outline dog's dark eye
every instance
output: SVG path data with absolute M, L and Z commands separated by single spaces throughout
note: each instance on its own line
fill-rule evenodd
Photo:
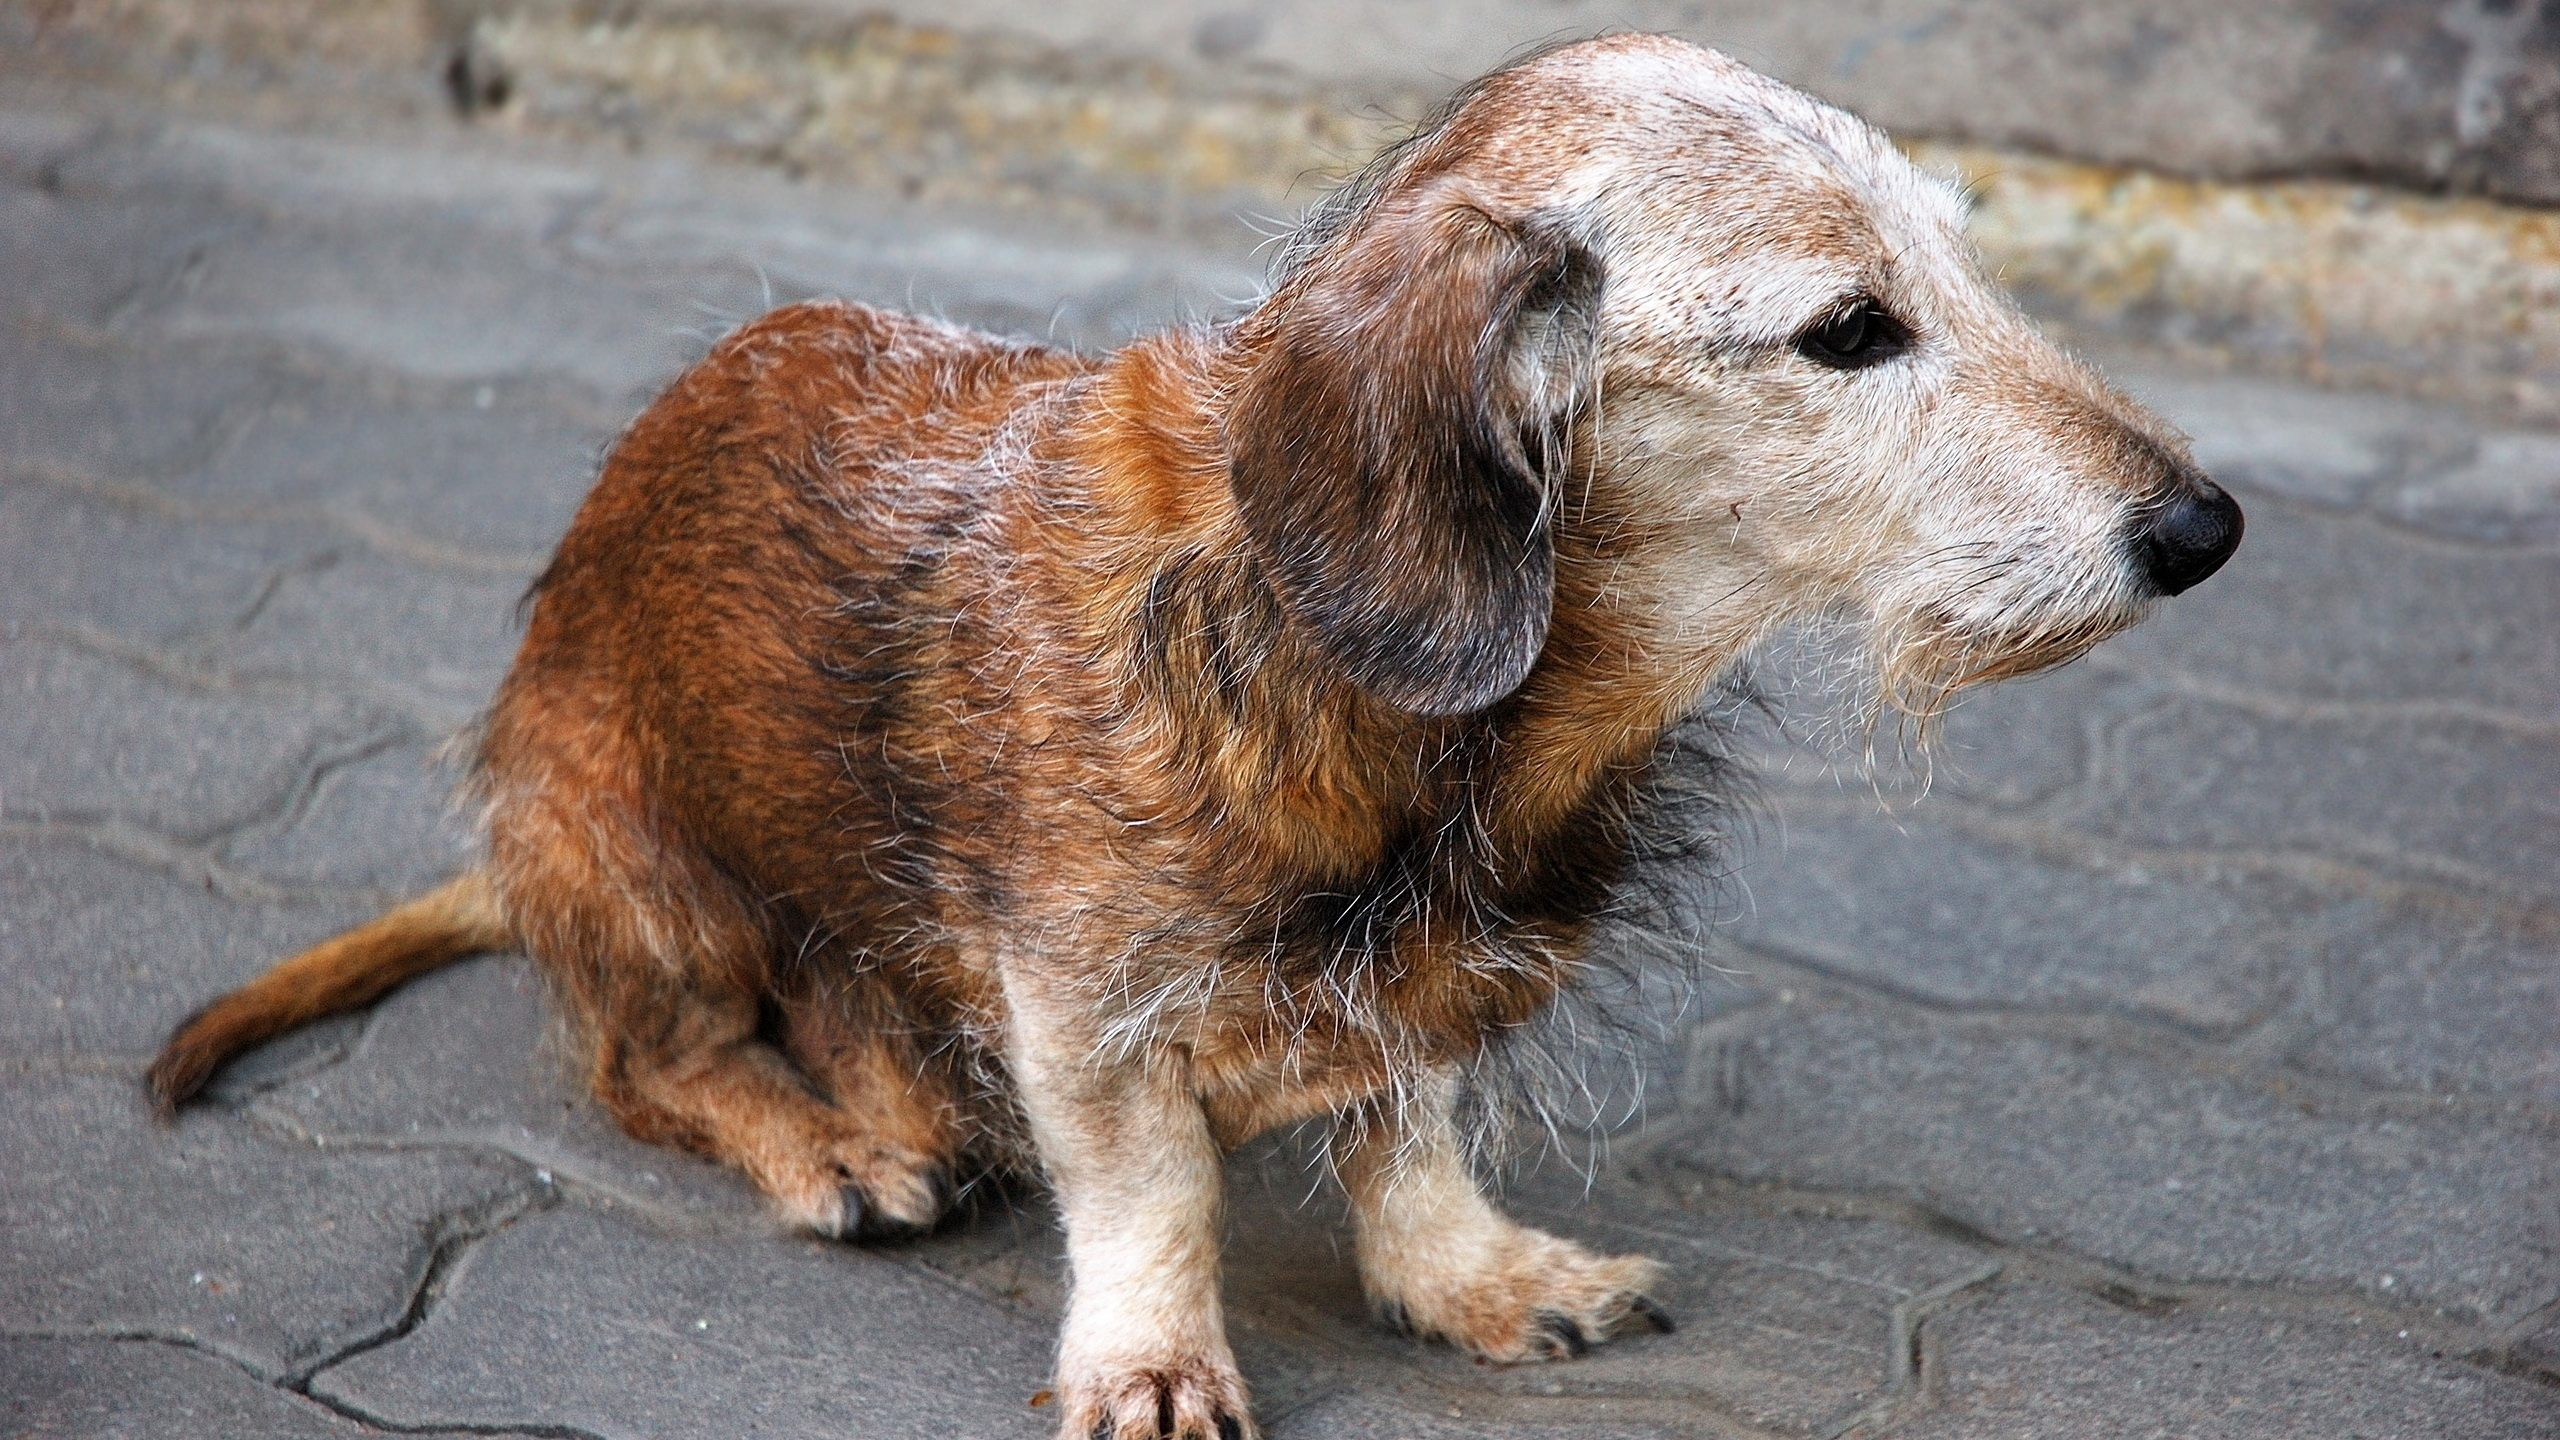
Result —
M 1861 297 L 1834 315 L 1816 324 L 1798 337 L 1795 348 L 1804 357 L 1833 369 L 1859 369 L 1888 360 L 1902 353 L 1910 343 L 1909 331 L 1872 299 Z

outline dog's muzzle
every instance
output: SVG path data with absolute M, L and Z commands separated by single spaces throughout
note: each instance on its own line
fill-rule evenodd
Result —
M 2228 492 L 2200 476 L 2191 476 L 2142 522 L 2132 538 L 2135 561 L 2158 594 L 2174 597 L 2210 577 L 2231 557 L 2242 539 L 2245 524 L 2241 509 Z

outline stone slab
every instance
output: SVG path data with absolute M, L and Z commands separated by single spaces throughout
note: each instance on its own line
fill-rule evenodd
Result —
M 573 1207 L 521 1222 L 471 1249 L 450 1271 L 440 1301 L 409 1335 L 316 1375 L 312 1391 L 397 1425 L 548 1426 L 626 1438 L 748 1434 L 769 1437 L 1048 1436 L 1053 1422 L 1028 1403 L 1049 1380 L 1052 1338 L 1046 1318 L 1018 1315 L 908 1262 L 818 1240 L 657 1235 L 628 1219 Z
M 2502 431 L 2483 435 L 2463 462 L 2416 476 L 2377 497 L 2379 511 L 2402 523 L 2490 543 L 2547 545 L 2560 538 L 2560 437 L 2546 432 Z
M 1739 872 L 1752 904 L 1733 932 L 1745 942 L 1829 974 L 1940 1005 L 2005 1010 L 2099 1011 L 2164 1022 L 2198 1033 L 2232 1036 L 2270 1017 L 2284 1004 L 2339 928 L 2355 922 L 2328 898 L 2274 881 L 2190 882 L 2131 869 L 2100 872 L 2062 864 L 1946 822 L 1947 804 L 1928 799 L 1890 813 L 1853 796 L 1818 804 L 1808 795 L 1784 796 L 1783 841 L 1754 852 Z M 1724 962 L 1748 970 L 1748 957 Z
M 217 346 L 193 346 L 194 354 L 169 355 L 131 332 L 123 305 L 148 306 L 151 296 L 187 293 L 183 284 L 138 286 L 115 304 L 116 330 L 92 328 L 26 313 L 0 313 L 0 362 L 6 362 L 13 381 L 0 389 L 0 463 L 9 469 L 38 464 L 105 481 L 158 476 L 202 462 L 216 452 L 233 426 L 268 401 L 278 383 L 254 353 L 235 351 L 221 364 Z M 187 255 L 210 254 L 236 237 L 211 235 Z
M 1238 1343 L 1258 1393 L 1281 1406 L 1351 1381 L 1424 1395 L 1545 1397 L 1549 1378 L 1582 1397 L 1700 1399 L 1801 1426 L 1859 1407 L 1890 1369 L 1884 1346 L 1893 1304 L 1980 1261 L 1969 1251 L 1865 1222 L 1713 1221 L 1617 1201 L 1595 1214 L 1560 1169 L 1534 1180 L 1520 1196 L 1525 1217 L 1613 1249 L 1643 1249 L 1668 1261 L 1674 1277 L 1660 1298 L 1693 1322 L 1675 1337 L 1632 1337 L 1575 1366 L 1534 1373 L 1485 1371 L 1443 1349 L 1394 1338 L 1371 1322 L 1348 1260 L 1340 1203 L 1298 1156 L 1267 1148 L 1235 1164 L 1226 1272 Z M 760 1201 L 730 1172 L 620 1136 L 565 1079 L 561 1057 L 547 1046 L 538 997 L 521 961 L 491 958 L 421 979 L 384 1003 L 347 1061 L 264 1092 L 257 1109 L 334 1144 L 488 1145 L 538 1164 L 568 1190 L 644 1214 L 651 1225 L 702 1235 L 767 1234 L 772 1228 Z M 990 1207 L 915 1249 L 915 1258 L 1052 1324 L 1063 1299 L 1054 1218 L 1034 1195 Z
M 2560 1295 L 2560 1225 L 2547 1202 L 2555 1148 L 2536 1126 L 2498 1127 L 2477 1116 L 2332 1113 L 2276 1082 L 2221 1075 L 2128 1037 L 2117 1043 L 1859 1006 L 1830 1008 L 1803 1001 L 1774 1009 L 1763 1027 L 1732 1039 L 1715 1102 L 1657 1122 L 1648 1151 L 1660 1165 L 1752 1181 L 1901 1197 L 2006 1242 L 2057 1248 L 2156 1276 L 2338 1289 L 2495 1321 L 2519 1316 Z
M 423 554 L 445 549 L 480 562 L 522 564 L 549 553 L 591 481 L 614 426 L 606 411 L 575 392 L 520 378 L 474 384 L 401 383 L 396 377 L 332 374 L 305 380 L 241 421 L 205 465 L 165 482 L 166 493 L 197 503 L 320 508 L 361 516 Z
M 279 339 L 413 378 L 474 384 L 510 375 L 558 375 L 620 405 L 643 397 L 720 332 L 774 303 L 825 293 L 944 315 L 962 323 L 1076 344 L 1106 344 L 1144 326 L 1232 305 L 1260 288 L 1251 230 L 1235 226 L 1230 249 L 1209 252 L 1085 226 L 1032 222 L 1019 215 L 940 212 L 751 171 L 717 171 L 493 143 L 465 132 L 403 133 L 394 160 L 380 141 L 254 134 L 215 124 L 169 124 L 144 142 L 92 147 L 69 169 L 69 181 L 111 199 L 175 193 L 220 210 L 251 210 L 265 225 L 255 246 L 208 249 L 189 291 L 137 316 L 174 335 Z
M 0 122 L 14 129 L 53 128 L 66 133 L 62 144 L 14 156 L 0 184 L 0 274 L 11 282 L 0 301 L 8 343 L 48 333 L 77 349 L 111 337 L 136 302 L 183 285 L 202 250 L 255 229 L 249 217 L 201 207 L 174 207 L 139 196 L 101 194 L 66 184 L 66 175 L 99 145 L 108 128 L 77 116 L 14 111 Z
M 855 208 L 798 192 L 795 205 L 733 208 L 725 222 L 705 222 L 702 194 L 649 193 L 640 177 L 552 235 L 528 236 L 471 224 L 438 206 L 444 187 L 431 164 L 416 189 L 402 191 L 380 180 L 338 188 L 329 217 L 298 215 L 268 223 L 253 245 L 209 248 L 188 290 L 139 310 L 135 321 L 180 339 L 272 342 L 431 382 L 475 384 L 529 376 L 573 383 L 610 404 L 633 404 L 655 390 L 720 333 L 775 301 L 823 291 L 885 301 L 1015 333 L 1049 331 L 1067 304 L 1079 335 L 1105 335 L 1127 328 L 1111 322 L 1135 303 L 1160 318 L 1164 301 L 1150 286 L 1163 272 L 1133 267 L 1124 252 L 1098 246 L 1078 261 L 1012 237 L 955 232 L 928 249 L 889 243 L 888 227 L 868 223 L 869 246 L 828 235 L 824 212 Z M 166 164 L 193 166 L 206 145 L 190 144 Z M 339 164 L 318 167 L 324 179 L 364 153 L 339 146 Z
M 777 184 L 748 172 L 726 176 L 721 206 L 702 206 L 665 172 L 634 174 L 622 183 L 614 203 L 582 213 L 564 239 L 583 253 L 600 256 L 646 254 L 724 274 L 748 264 L 770 288 L 774 303 L 822 293 L 939 316 L 996 332 L 1087 348 L 1107 347 L 1147 328 L 1233 310 L 1264 288 L 1255 232 L 1243 223 L 1226 227 L 1222 236 L 1186 246 L 1052 219 L 1035 227 L 1004 211 L 935 210 L 819 185 Z
M 116 1058 L 137 1063 L 152 1053 L 173 1025 L 211 997 L 250 978 L 275 960 L 366 917 L 369 907 L 351 899 L 289 906 L 238 901 L 153 868 L 71 842 L 0 841 L 0 1011 L 0 1056 L 11 1060 Z
M 602 400 L 635 400 L 657 389 L 706 345 L 686 332 L 700 324 L 698 313 L 678 298 L 690 286 L 670 275 L 646 292 L 534 250 L 505 246 L 470 231 L 420 224 L 370 232 L 361 247 L 342 237 L 280 227 L 261 236 L 259 245 L 213 252 L 187 296 L 145 313 L 150 324 L 183 339 L 265 340 L 435 382 L 488 382 L 511 376 L 543 377 L 581 384 Z M 745 309 L 755 281 L 746 273 L 706 297 L 706 303 L 732 313 Z
M 1249 226 L 1232 226 L 1228 246 L 1185 244 L 1054 216 L 916 203 L 888 194 L 811 183 L 751 167 L 700 167 L 658 157 L 620 158 L 592 147 L 548 147 L 528 136 L 491 136 L 463 128 L 400 131 L 391 137 L 255 131 L 214 123 L 173 122 L 129 143 L 91 146 L 61 170 L 64 183 L 121 203 L 132 197 L 186 196 L 326 235 L 361 219 L 440 234 L 459 231 L 506 254 L 569 258 L 597 277 L 656 284 L 699 325 L 734 299 L 730 319 L 809 294 L 829 293 L 948 314 L 967 323 L 1087 344 L 1256 293 L 1261 274 Z
M 0 641 L 0 814 L 12 821 L 46 823 L 122 821 L 185 840 L 202 840 L 284 807 L 316 764 L 377 749 L 390 732 L 378 713 L 336 696 L 191 685 L 151 673 L 128 661 L 49 641 Z
M 286 889 L 316 887 L 364 889 L 391 896 L 420 892 L 465 869 L 479 849 L 453 799 L 462 757 L 447 755 L 439 744 L 401 744 L 322 770 L 289 809 L 228 834 L 216 852 L 224 865 Z
M 380 1433 L 306 1398 L 260 1382 L 228 1362 L 175 1345 L 136 1341 L 69 1341 L 0 1339 L 0 1432 L 15 1437 L 57 1437 L 68 1440 L 332 1440 Z
M 1611 1414 L 1644 1408 L 1624 1402 L 1580 1401 L 1543 1405 L 1487 1400 L 1475 1396 L 1415 1397 L 1336 1393 L 1291 1410 L 1265 1423 L 1264 1433 L 1274 1440 L 1465 1440 L 1469 1437 L 1556 1437 L 1560 1440 L 1609 1440 L 1728 1433 L 1701 1419 L 1667 1420 L 1658 1415 Z
M 2458 714 L 2469 707 L 2547 730 L 2560 718 L 2560 634 L 2530 618 L 2560 605 L 2560 557 L 2547 552 L 2486 548 L 2397 533 L 2356 515 L 2328 513 L 2256 492 L 2244 491 L 2248 536 L 2228 567 L 2191 592 L 2164 603 L 2146 624 L 2103 644 L 2085 664 L 2186 678 L 2274 704 L 2342 703 Z
M 2113 735 L 2096 784 L 2050 813 L 2087 832 L 2175 851 L 2308 854 L 2372 868 L 2385 874 L 2544 904 L 2560 898 L 2560 879 L 2551 865 L 2550 838 L 2560 832 L 2560 792 L 2548 780 L 2560 771 L 2560 733 L 2545 735 L 2463 717 L 2267 716 L 2201 700 L 2172 700 L 2130 719 Z
M 408 126 L 399 148 L 326 134 L 209 122 L 163 113 L 151 125 L 111 130 L 52 165 L 58 191 L 101 204 L 153 204 L 253 217 L 260 224 L 330 230 L 369 213 L 400 228 L 474 232 L 512 243 L 540 242 L 606 196 L 589 157 L 574 154 L 566 165 L 503 142 L 475 145 L 466 129 L 440 124 Z M 383 165 L 386 153 L 398 153 L 403 164 Z
M 2415 1440 L 2524 1440 L 2560 1432 L 2560 1389 L 2458 1363 L 2378 1324 L 2275 1318 L 2194 1306 L 2151 1314 L 2046 1285 L 2003 1285 L 1989 1298 L 1932 1320 L 1929 1337 L 1944 1375 L 1944 1393 L 1893 1434 L 1915 1440 L 2004 1440 L 2067 1435 L 2082 1440 L 2181 1435 L 2246 1436 L 2253 1440 L 2339 1440 L 2351 1436 Z
M 285 574 L 250 623 L 201 647 L 203 657 L 228 669 L 325 685 L 346 682 L 394 700 L 437 742 L 471 721 L 483 709 L 511 661 L 519 634 L 517 606 L 534 570 L 484 572 L 414 564 L 365 548 L 351 547 L 327 565 Z
M 124 309 L 125 325 L 175 338 L 276 344 L 357 359 L 397 373 L 447 380 L 475 380 L 518 372 L 554 373 L 617 397 L 669 372 L 668 306 L 634 307 L 629 293 L 588 266 L 566 266 L 540 242 L 568 207 L 591 202 L 593 183 L 571 174 L 509 186 L 504 171 L 471 190 L 458 163 L 433 164 L 434 146 L 382 168 L 313 164 L 326 147 L 261 145 L 252 135 L 223 127 L 177 125 L 120 143 L 93 146 L 59 168 L 64 190 L 117 202 L 152 196 L 174 214 L 231 217 L 233 228 L 187 252 L 186 284 L 138 291 Z
M 100 493 L 39 483 L 0 484 L 0 562 L 12 580 L 0 593 L 0 625 L 71 628 L 163 649 L 245 621 L 282 574 L 313 565 L 346 540 L 305 525 L 223 524 L 163 513 Z
M 1109 59 L 1198 72 L 1213 87 L 1270 84 L 1274 73 L 1363 95 L 1437 93 L 1536 41 L 1618 28 L 1679 32 L 1899 130 L 2012 144 L 2107 162 L 2243 177 L 2305 171 L 2377 176 L 2430 188 L 2448 184 L 2541 202 L 2560 197 L 2560 170 L 2548 157 L 2560 50 L 2549 21 L 2530 9 L 2349 5 L 2336 0 L 2284 0 L 2236 10 L 2201 0 L 2112 5 L 2046 0 L 1950 7 L 1932 0 L 1847 0 L 1773 7 L 1736 0 L 1488 0 L 1418 8 L 1361 0 L 1300 0 L 1204 13 L 1128 0 L 1081 0 L 1027 10 L 997 0 L 777 0 L 759 8 L 821 26 L 881 10 L 920 26 L 1027 34 L 1095 65 Z
M 2547 1107 L 2560 1103 L 2560 1045 L 2555 1045 L 2554 1016 L 2560 1016 L 2560 927 L 2547 920 L 2518 927 L 2493 916 L 2428 905 L 2356 902 L 2344 908 L 2296 1027 L 2283 1048 L 2289 1063 L 2302 1070 L 2392 1089 Z
M 12 1161 L 0 1170 L 0 1328 L 18 1334 L 163 1336 L 213 1350 L 270 1377 L 286 1374 L 384 1332 L 402 1318 L 439 1242 L 477 1219 L 536 1202 L 542 1188 L 514 1163 L 463 1153 L 348 1152 L 271 1142 L 221 1112 L 191 1108 L 171 1130 L 153 1123 L 135 1073 L 66 1074 L 23 1071 L 6 1076 L 10 1102 L 0 1109 L 0 1139 Z
M 771 1234 L 776 1226 L 754 1189 L 734 1172 L 675 1150 L 628 1139 L 586 1093 L 575 1065 L 551 1030 L 539 983 L 522 957 L 493 955 L 423 977 L 380 1002 L 346 1062 L 264 1093 L 254 1102 L 261 1113 L 330 1145 L 469 1146 L 503 1150 L 542 1170 L 565 1188 L 647 1214 L 662 1229 Z

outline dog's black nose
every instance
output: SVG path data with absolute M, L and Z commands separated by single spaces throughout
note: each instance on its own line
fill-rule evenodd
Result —
M 2173 596 L 2193 587 L 2217 571 L 2238 547 L 2244 530 L 2243 512 L 2227 491 L 2199 477 L 2156 511 L 2135 537 L 2135 552 L 2150 582 L 2161 595 Z

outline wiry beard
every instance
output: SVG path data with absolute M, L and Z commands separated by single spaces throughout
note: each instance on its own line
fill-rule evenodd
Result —
M 2076 660 L 2102 641 L 2142 619 L 2140 607 L 2126 607 L 2113 614 L 2060 617 L 1987 632 L 1933 616 L 1908 625 L 1877 624 L 1873 632 L 1877 704 L 1928 728 L 1940 719 L 1962 691 L 1977 685 L 2025 676 Z

